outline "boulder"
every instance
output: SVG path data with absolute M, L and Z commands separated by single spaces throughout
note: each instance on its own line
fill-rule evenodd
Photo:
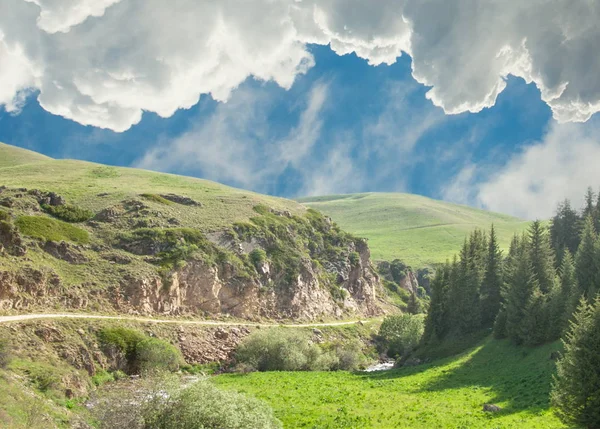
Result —
M 483 411 L 486 412 L 490 412 L 494 413 L 499 412 L 502 410 L 499 406 L 492 404 L 484 404 L 483 407 Z

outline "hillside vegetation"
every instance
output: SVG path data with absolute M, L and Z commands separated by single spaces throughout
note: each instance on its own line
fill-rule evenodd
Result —
M 495 428 L 565 428 L 552 413 L 549 402 L 550 385 L 555 364 L 550 358 L 551 353 L 561 348 L 558 343 L 536 348 L 521 348 L 504 341 L 486 339 L 478 346 L 458 356 L 415 367 L 372 373 L 326 372 L 278 372 L 219 376 L 214 380 L 219 386 L 253 395 L 264 400 L 274 408 L 276 415 L 288 429 L 299 428 L 341 429 L 346 428 Z M 483 404 L 496 404 L 503 409 L 497 413 L 483 412 Z
M 240 190 L 205 180 L 129 168 L 121 168 L 73 160 L 56 160 L 0 143 L 0 311 L 24 312 L 56 310 L 199 316 L 229 315 L 247 319 L 330 319 L 353 315 L 379 315 L 377 296 L 380 285 L 370 261 L 370 253 L 365 241 L 345 232 L 318 212 L 293 201 Z
M 442 263 L 453 256 L 466 238 L 475 228 L 488 229 L 493 222 L 495 226 L 501 248 L 508 249 L 512 236 L 525 230 L 529 222 L 506 215 L 436 200 L 416 195 L 395 193 L 368 193 L 302 198 L 300 202 L 329 216 L 344 229 L 358 236 L 368 238 L 373 259 L 391 261 L 397 258 L 416 269 L 433 264 Z

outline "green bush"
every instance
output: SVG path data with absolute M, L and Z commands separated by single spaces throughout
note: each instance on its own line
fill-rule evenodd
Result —
M 206 380 L 201 380 L 187 387 L 182 388 L 180 378 L 151 377 L 143 380 L 133 389 L 117 386 L 104 392 L 96 399 L 92 412 L 100 429 L 282 429 L 282 423 L 275 417 L 271 408 L 263 402 L 239 393 L 221 390 Z
M 15 223 L 21 233 L 30 237 L 51 241 L 69 241 L 82 244 L 89 243 L 89 236 L 88 232 L 84 230 L 64 222 L 41 216 L 20 216 Z
M 98 332 L 97 336 L 101 345 L 106 353 L 113 356 L 117 362 L 117 369 L 123 369 L 131 373 L 135 372 L 139 367 L 136 362 L 137 356 L 137 345 L 147 338 L 143 333 L 132 329 L 118 327 L 116 328 L 105 328 Z M 124 359 L 124 365 L 119 364 Z
M 168 342 L 160 339 L 148 337 L 142 333 L 132 329 L 118 327 L 116 328 L 106 328 L 99 331 L 97 335 L 101 345 L 110 354 L 119 354 L 123 356 L 126 362 L 126 371 L 137 374 L 161 370 L 174 371 L 178 370 L 183 361 L 180 351 L 174 346 Z
M 356 266 L 359 264 L 360 260 L 360 256 L 358 252 L 351 252 L 349 255 L 349 261 L 352 266 Z
M 11 221 L 11 217 L 9 213 L 3 210 L 0 210 L 0 221 L 9 222 Z
M 154 412 L 150 418 L 146 418 L 146 427 L 158 429 L 198 429 L 202 428 L 253 429 L 278 429 L 283 427 L 280 421 L 276 418 L 268 405 L 254 398 L 235 392 L 222 391 L 207 381 L 200 381 L 185 389 L 168 402 L 167 406 Z
M 92 218 L 94 214 L 92 211 L 78 207 L 74 206 L 67 205 L 57 206 L 53 206 L 46 204 L 42 204 L 41 206 L 44 211 L 49 214 L 63 221 L 71 223 L 75 223 L 84 222 Z
M 285 328 L 273 328 L 254 332 L 240 344 L 236 352 L 236 361 L 246 369 L 261 371 L 294 371 L 321 370 L 328 369 L 324 363 L 323 352 L 319 346 L 310 342 L 310 338 L 307 333 Z
M 181 353 L 176 347 L 166 341 L 155 338 L 149 338 L 140 342 L 136 345 L 135 358 L 140 373 L 145 373 L 160 370 L 177 371 L 183 361 Z
M 397 315 L 387 316 L 384 320 L 381 326 L 378 334 L 383 348 L 387 350 L 388 356 L 396 358 L 397 357 L 406 356 L 416 349 L 420 341 L 424 331 L 424 315 L 401 314 Z
M 254 249 L 249 253 L 249 257 L 251 262 L 256 269 L 257 270 L 259 270 L 263 263 L 267 260 L 267 256 L 266 252 L 262 249 Z

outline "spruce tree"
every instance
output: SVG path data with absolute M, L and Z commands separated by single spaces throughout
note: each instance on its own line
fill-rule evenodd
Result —
M 573 209 L 569 200 L 566 199 L 558 205 L 555 216 L 552 219 L 550 227 L 550 236 L 551 244 L 555 252 L 557 268 L 562 262 L 562 258 L 566 250 L 570 250 L 571 254 L 575 254 L 579 245 L 581 220 L 576 210 Z
M 450 263 L 447 261 L 445 265 L 437 271 L 431 285 L 431 296 L 429 309 L 427 313 L 423 338 L 424 344 L 430 344 L 438 342 L 442 340 L 448 332 L 450 327 L 450 322 L 448 316 L 448 297 L 451 267 Z
M 575 311 L 578 303 L 581 296 L 577 284 L 574 262 L 571 253 L 567 251 L 564 256 L 560 269 L 560 292 L 557 300 L 556 311 L 560 318 L 560 335 L 568 328 L 569 322 Z
M 460 254 L 460 258 L 457 270 L 457 282 L 453 286 L 452 310 L 453 314 L 454 326 L 459 334 L 465 334 L 473 332 L 481 327 L 479 303 L 479 289 L 482 276 L 482 263 L 479 261 L 484 259 L 480 254 L 482 242 L 480 233 L 474 232 L 464 243 Z
M 598 256 L 598 248 L 597 239 L 592 217 L 588 216 L 585 221 L 584 227 L 579 248 L 576 255 L 576 270 L 578 286 L 580 290 L 587 299 L 594 299 L 598 289 L 600 278 Z
M 548 315 L 546 295 L 541 292 L 535 279 L 532 279 L 532 285 L 530 286 L 532 290 L 524 309 L 524 317 L 522 323 L 522 327 L 520 340 L 524 345 L 533 346 L 542 344 L 547 340 L 548 322 Z
M 533 271 L 530 259 L 530 254 L 527 250 L 528 246 L 527 238 L 522 238 L 518 244 L 518 248 L 513 251 L 513 255 L 508 261 L 505 285 L 503 291 L 504 307 L 506 314 L 506 335 L 518 344 L 524 344 L 528 339 L 528 335 L 527 328 L 524 323 L 527 317 L 527 313 L 531 306 L 531 299 L 535 290 L 538 286 Z
M 593 214 L 594 224 L 595 228 L 597 232 L 600 231 L 600 191 L 597 195 L 597 199 Z
M 584 206 L 582 214 L 582 218 L 585 220 L 587 217 L 591 216 L 593 217 L 595 209 L 594 201 L 595 197 L 592 187 L 588 187 L 585 197 L 584 202 Z
M 483 281 L 481 287 L 481 299 L 482 323 L 483 327 L 492 327 L 500 308 L 501 302 L 502 274 L 502 252 L 499 247 L 494 227 L 492 224 L 488 243 L 487 256 L 485 263 L 485 271 Z
M 548 294 L 554 288 L 556 281 L 556 275 L 553 250 L 550 245 L 549 239 L 545 229 L 539 220 L 535 220 L 529 228 L 529 257 L 531 261 L 532 272 L 537 281 L 542 294 Z
M 551 396 L 552 404 L 561 420 L 567 424 L 592 429 L 600 428 L 600 298 L 596 298 L 593 304 L 588 304 L 583 298 L 575 315 L 574 320 L 564 340 L 564 353 L 557 363 L 557 373 L 554 380 Z

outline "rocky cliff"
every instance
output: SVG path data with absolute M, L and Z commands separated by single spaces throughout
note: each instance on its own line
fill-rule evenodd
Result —
M 141 194 L 118 201 L 110 198 L 110 205 L 93 210 L 71 204 L 68 198 L 50 190 L 1 188 L 0 196 L 0 312 L 79 310 L 149 315 L 187 316 L 191 315 L 212 316 L 227 315 L 247 319 L 300 319 L 339 318 L 352 315 L 367 316 L 379 314 L 378 297 L 380 281 L 372 266 L 366 242 L 343 232 L 328 219 L 312 209 L 298 214 L 261 205 L 254 206 L 254 214 L 247 221 L 231 223 L 228 227 L 210 231 L 185 225 L 188 210 L 204 210 L 204 216 L 210 216 L 209 209 L 188 196 L 173 194 Z

